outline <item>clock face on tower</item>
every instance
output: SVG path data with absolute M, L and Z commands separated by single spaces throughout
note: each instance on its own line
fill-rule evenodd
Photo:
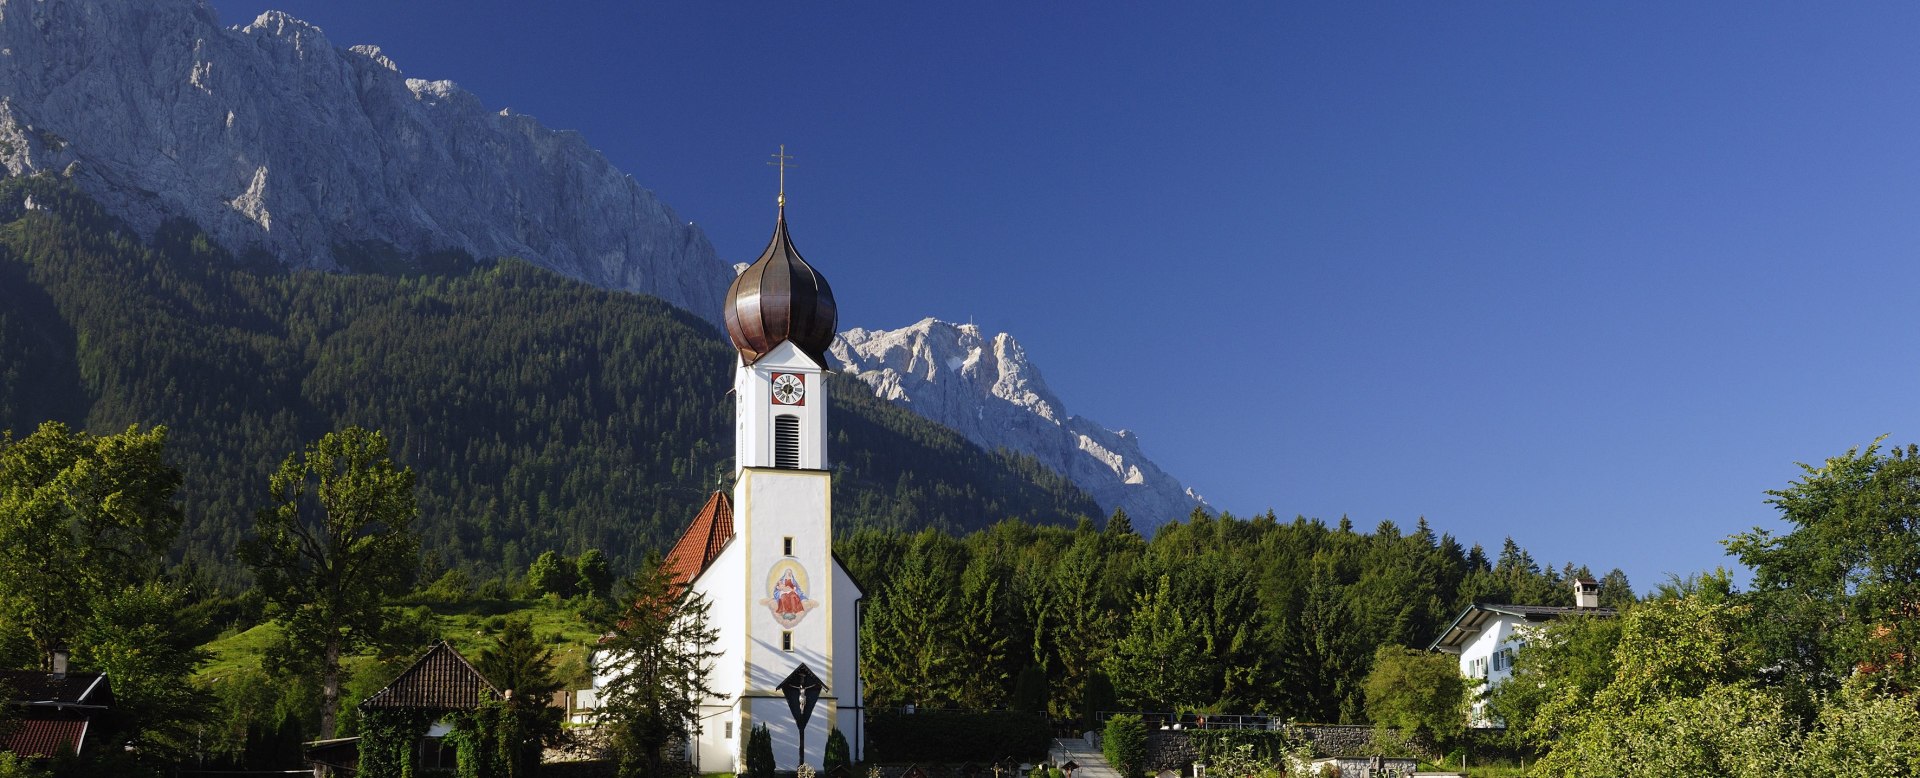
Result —
M 783 405 L 794 406 L 804 404 L 806 388 L 803 375 L 788 373 L 774 373 L 772 379 L 772 402 L 776 405 Z

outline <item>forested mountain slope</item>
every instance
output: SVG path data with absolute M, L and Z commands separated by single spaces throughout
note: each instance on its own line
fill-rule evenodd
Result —
M 264 500 L 267 475 L 280 459 L 326 431 L 353 424 L 383 429 L 395 442 L 397 458 L 419 471 L 426 549 L 481 569 L 520 569 L 541 550 L 602 548 L 622 567 L 668 542 L 729 469 L 731 353 L 708 323 L 651 297 L 603 290 L 513 260 L 478 265 L 460 254 L 424 258 L 418 265 L 437 271 L 403 276 L 322 274 L 239 264 L 184 221 L 167 223 L 149 245 L 64 181 L 37 176 L 0 183 L 0 427 L 21 433 L 50 418 L 109 432 L 135 423 L 168 425 L 173 459 L 185 474 L 183 553 L 231 572 L 231 550 Z M 982 451 L 952 432 L 876 399 L 861 385 L 837 379 L 832 409 L 838 526 L 939 527 L 961 532 L 1007 518 L 1054 524 L 1099 513 L 1087 495 L 1031 459 Z

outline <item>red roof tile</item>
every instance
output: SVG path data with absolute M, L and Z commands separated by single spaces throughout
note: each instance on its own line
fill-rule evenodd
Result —
M 42 719 L 28 718 L 19 721 L 6 735 L 3 742 L 4 749 L 20 756 L 33 757 L 48 757 L 78 752 L 83 743 L 88 721 L 81 719 Z
M 664 559 L 662 565 L 676 584 L 687 585 L 710 565 L 733 536 L 733 507 L 729 498 L 724 492 L 715 491 Z

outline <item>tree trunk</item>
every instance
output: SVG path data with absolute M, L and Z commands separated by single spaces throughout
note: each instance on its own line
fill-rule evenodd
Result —
M 337 636 L 330 636 L 327 641 L 322 669 L 322 706 L 320 720 L 320 739 L 330 739 L 335 736 L 337 711 L 340 691 L 340 664 L 341 642 Z

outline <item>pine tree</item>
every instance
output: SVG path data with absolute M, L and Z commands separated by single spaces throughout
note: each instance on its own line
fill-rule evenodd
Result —
M 744 759 L 747 775 L 753 778 L 773 778 L 776 766 L 770 733 L 766 725 L 760 724 L 752 727 L 746 742 Z
M 1176 603 L 1169 576 L 1159 576 L 1157 588 L 1137 596 L 1131 615 L 1128 632 L 1119 642 L 1104 666 L 1116 689 L 1122 703 L 1136 708 L 1192 710 L 1203 707 L 1211 701 L 1207 680 L 1217 669 L 1205 650 L 1206 636 Z
M 719 632 L 708 623 L 709 604 L 697 590 L 676 585 L 656 559 L 651 559 L 626 583 L 623 599 L 628 605 L 600 626 L 607 631 L 600 647 L 601 669 L 612 678 L 603 691 L 600 713 L 627 774 L 662 775 L 662 750 L 667 744 L 687 739 L 699 722 L 699 702 L 714 693 L 705 683 L 714 661 L 721 654 L 712 648 Z
M 960 614 L 955 583 L 923 546 L 913 550 L 868 611 L 863 627 L 862 651 L 869 698 L 875 705 L 919 704 L 927 707 L 954 703 L 973 668 L 972 659 L 961 652 L 955 633 Z

